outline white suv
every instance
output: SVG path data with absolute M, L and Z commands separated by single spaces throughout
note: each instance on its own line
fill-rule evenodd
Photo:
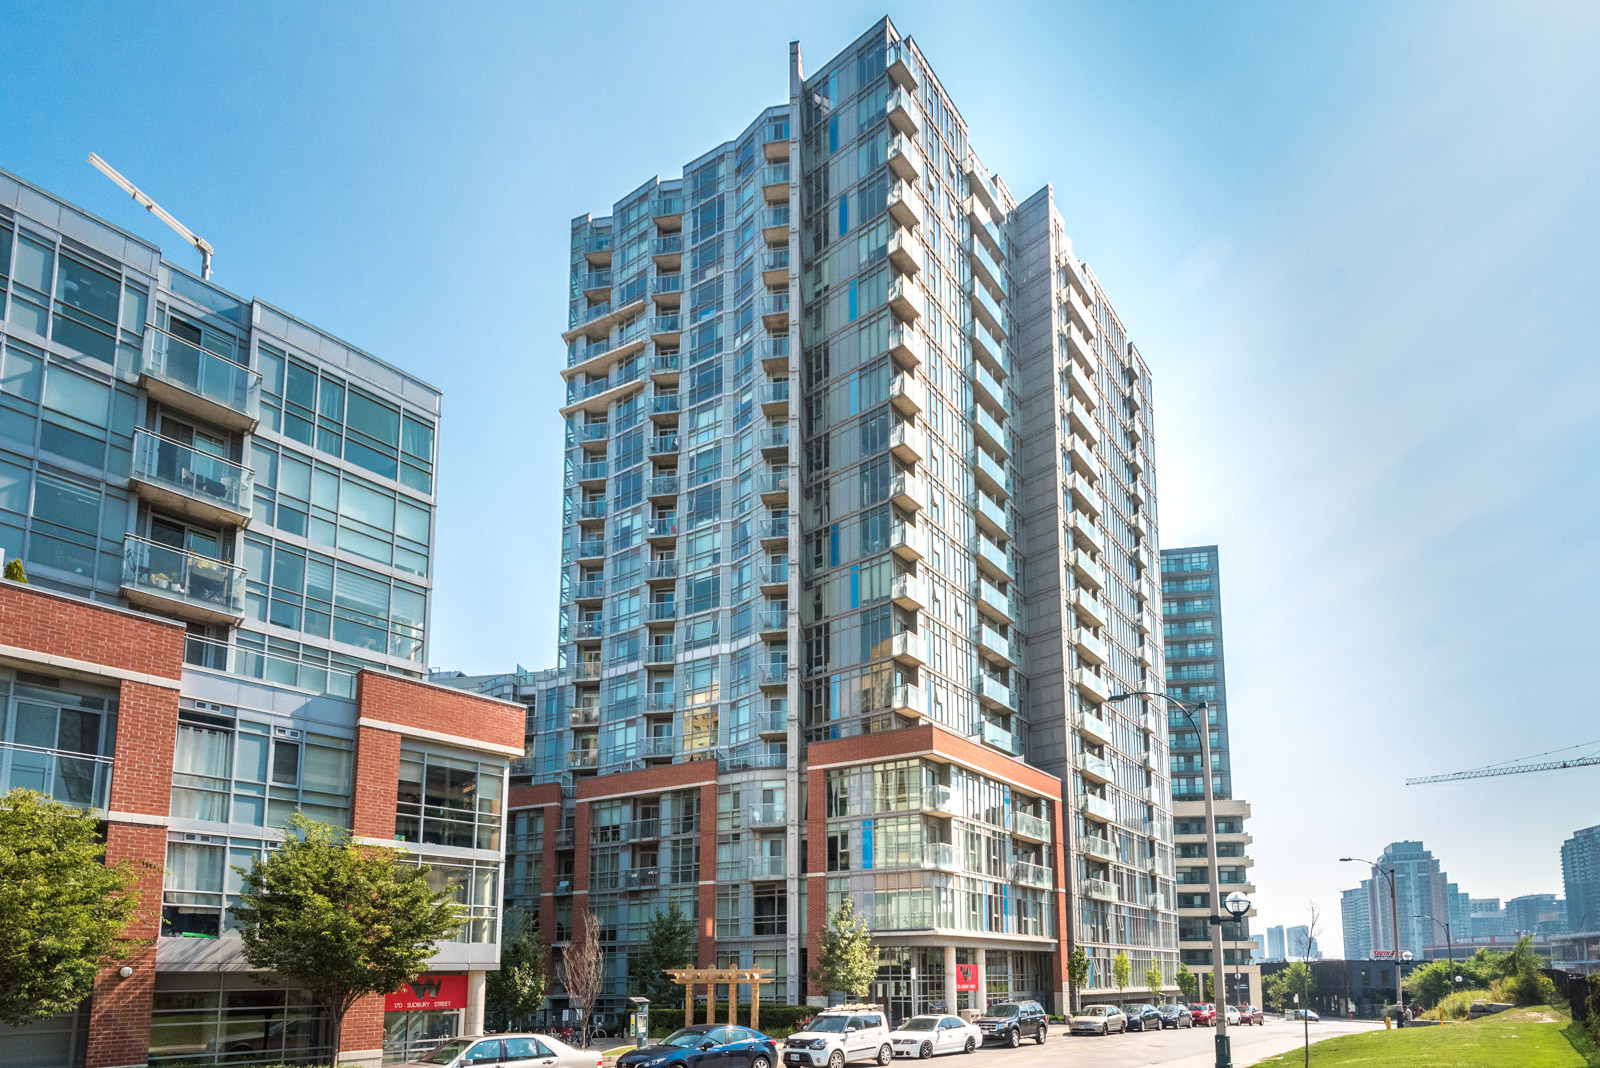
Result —
M 805 1030 L 789 1036 L 784 1045 L 783 1065 L 805 1068 L 842 1068 L 850 1061 L 874 1060 L 879 1065 L 889 1065 L 893 1055 L 885 1014 L 879 1006 L 849 1005 L 831 1007 L 818 1013 Z

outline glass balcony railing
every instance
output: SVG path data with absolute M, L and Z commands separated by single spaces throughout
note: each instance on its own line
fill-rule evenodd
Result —
M 1014 755 L 1020 755 L 1021 751 L 1020 739 L 1013 733 L 991 722 L 985 720 L 980 723 L 978 735 L 980 741 L 1004 752 Z
M 1011 876 L 1013 881 L 1029 887 L 1049 889 L 1052 885 L 1051 870 L 1046 866 L 1026 861 L 1017 861 L 1012 866 Z
M 142 483 L 177 494 L 212 511 L 219 510 L 245 517 L 250 514 L 255 473 L 250 469 L 158 435 L 139 427 L 134 434 L 131 477 Z
M 790 354 L 790 340 L 788 336 L 767 338 L 757 341 L 756 346 L 756 357 L 763 361 L 787 361 Z
M 683 250 L 683 241 L 681 233 L 651 239 L 651 255 L 656 256 L 667 256 L 680 255 Z
M 647 561 L 647 571 L 646 576 L 647 580 L 668 580 L 675 579 L 678 573 L 677 562 L 676 558 L 659 558 Z
M 936 842 L 927 842 L 923 847 L 922 868 L 950 872 L 961 871 L 955 848 L 952 843 Z
M 1028 813 L 1013 809 L 1011 816 L 1011 824 L 1013 833 L 1038 841 L 1050 841 L 1050 827 L 1046 820 Z
M 244 568 L 132 535 L 125 539 L 122 585 L 127 590 L 192 607 L 209 617 L 219 616 L 235 619 L 243 617 L 246 573 Z
M 113 761 L 110 757 L 11 743 L 0 743 L 0 794 L 19 788 L 32 790 L 62 803 L 88 809 L 104 810 L 107 806 Z
M 661 194 L 651 203 L 651 213 L 654 217 L 682 215 L 684 206 L 684 199 L 682 193 Z
M 671 455 L 676 455 L 679 450 L 679 440 L 676 434 L 656 435 L 649 439 L 648 454 L 653 457 Z
M 782 804 L 769 803 L 760 805 L 752 806 L 747 810 L 745 822 L 746 826 L 754 828 L 783 826 L 786 822 L 786 807 Z
M 199 669 L 219 672 L 238 677 L 261 680 L 268 683 L 351 699 L 356 697 L 356 675 L 352 672 L 202 638 L 192 635 L 185 638 L 185 665 Z
M 787 871 L 787 864 L 786 857 L 780 856 L 758 856 L 749 858 L 749 878 L 754 881 L 762 881 L 782 879 L 786 877 Z
M 649 758 L 673 757 L 676 747 L 676 742 L 673 734 L 648 736 L 642 740 L 641 746 L 642 755 Z
M 257 372 L 160 330 L 148 330 L 145 335 L 140 367 L 141 374 L 236 414 L 251 426 L 258 420 L 261 378 Z

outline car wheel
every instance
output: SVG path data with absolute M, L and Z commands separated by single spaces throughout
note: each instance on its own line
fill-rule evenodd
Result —
M 922 1059 L 930 1059 L 933 1055 L 933 1047 L 931 1041 L 924 1041 L 919 1048 L 919 1057 Z
M 885 1042 L 879 1049 L 877 1053 L 876 1062 L 880 1066 L 885 1066 L 891 1063 L 893 1056 L 892 1046 Z
M 1040 1025 L 1037 1029 L 1034 1037 L 1037 1044 L 1043 1045 L 1046 1040 L 1047 1034 L 1047 1030 L 1044 1025 Z
M 845 1056 L 842 1050 L 835 1049 L 829 1056 L 828 1063 L 829 1068 L 844 1068 L 845 1062 Z
M 964 1051 L 966 1054 L 970 1054 L 974 1052 L 976 1048 L 976 1041 L 974 1037 L 968 1036 L 965 1043 Z
M 750 1068 L 771 1068 L 768 1058 L 763 1054 L 759 1054 L 750 1061 Z

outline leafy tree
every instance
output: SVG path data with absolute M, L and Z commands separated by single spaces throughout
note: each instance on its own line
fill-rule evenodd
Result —
M 1551 1004 L 1558 996 L 1553 981 L 1541 973 L 1547 962 L 1534 950 L 1532 935 L 1522 935 L 1512 949 L 1498 960 L 1504 975 L 1503 988 L 1517 1005 Z
M 1124 952 L 1119 950 L 1113 959 L 1112 971 L 1113 975 L 1113 981 L 1120 994 L 1129 984 L 1131 980 L 1132 970 L 1131 962 Z
M 1081 998 L 1081 989 L 1088 984 L 1090 973 L 1090 958 L 1081 945 L 1074 948 L 1069 958 L 1068 964 L 1069 980 L 1075 995 Z
M 1297 961 L 1263 979 L 1263 994 L 1268 1003 L 1285 1012 L 1294 1007 L 1294 995 L 1300 994 L 1302 1007 L 1306 1007 L 1311 993 L 1315 988 L 1314 976 L 1309 964 Z
M 592 1015 L 603 984 L 604 949 L 600 942 L 600 921 L 592 910 L 584 909 L 580 920 L 575 926 L 575 934 L 565 951 L 559 969 L 564 988 L 570 1003 L 580 1012 L 583 1047 L 587 1049 Z
M 4 578 L 13 581 L 25 584 L 29 584 L 21 558 L 13 558 L 4 565 Z
M 289 819 L 283 843 L 248 870 L 235 868 L 244 878 L 239 903 L 231 908 L 243 938 L 243 955 L 251 967 L 295 980 L 330 1018 L 334 1051 L 338 1051 L 345 1015 L 360 997 L 394 992 L 426 970 L 439 941 L 456 933 L 463 920 L 451 888 L 435 891 L 426 883 L 427 867 L 403 863 L 404 850 L 358 845 L 347 831 L 317 822 L 297 813 Z
M 1145 975 L 1146 984 L 1154 1001 L 1160 1001 L 1162 996 L 1162 988 L 1165 982 L 1163 973 L 1158 962 L 1153 960 Z
M 99 967 L 126 957 L 146 942 L 122 938 L 123 932 L 134 917 L 140 901 L 134 866 L 126 861 L 108 867 L 95 815 L 19 788 L 0 797 L 0 1021 L 13 1027 L 69 1010 L 89 996 Z
M 636 995 L 648 998 L 654 1007 L 669 1005 L 681 998 L 681 988 L 664 972 L 668 969 L 687 968 L 692 964 L 693 924 L 674 901 L 665 912 L 657 910 L 646 926 L 645 941 L 641 949 L 629 957 L 629 985 Z
M 1214 971 L 1207 971 L 1204 975 L 1204 994 L 1206 1002 L 1214 1002 L 1216 997 L 1215 991 L 1216 987 L 1215 982 L 1215 975 Z
M 1431 961 L 1416 968 L 1404 979 L 1402 985 L 1408 1000 L 1425 1007 L 1433 1007 L 1456 989 L 1486 989 L 1494 978 L 1500 977 L 1499 962 L 1488 959 L 1481 949 L 1478 954 L 1452 964 L 1448 959 Z M 1453 981 L 1458 974 L 1464 981 L 1458 984 Z
M 492 1019 L 504 1027 L 515 1027 L 538 1011 L 545 999 L 549 985 L 545 948 L 530 928 L 525 926 L 508 936 L 502 945 L 499 971 L 488 972 L 485 992 L 486 1010 Z
M 821 937 L 817 963 L 811 971 L 811 980 L 828 991 L 840 991 L 849 996 L 859 998 L 865 994 L 878 969 L 877 950 L 865 920 L 856 915 L 852 901 L 847 895 L 828 918 L 828 923 Z
M 1195 974 L 1189 967 L 1186 962 L 1180 961 L 1175 977 L 1175 981 L 1186 1002 L 1191 1002 L 1196 999 L 1199 988 L 1199 981 Z

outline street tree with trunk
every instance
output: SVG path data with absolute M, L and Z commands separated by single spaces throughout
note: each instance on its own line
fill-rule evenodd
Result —
M 1175 981 L 1186 1002 L 1192 1002 L 1196 999 L 1199 989 L 1199 981 L 1196 975 L 1185 962 L 1180 961 L 1175 977 Z
M 682 988 L 666 973 L 666 969 L 683 969 L 692 965 L 693 925 L 676 902 L 672 902 L 664 913 L 658 909 L 646 926 L 644 943 L 640 951 L 629 956 L 629 986 L 635 995 L 645 997 L 655 1006 L 664 1006 L 679 1000 Z
M 295 814 L 286 824 L 284 842 L 248 869 L 234 868 L 244 879 L 239 901 L 230 909 L 241 930 L 243 956 L 251 968 L 274 975 L 256 975 L 260 982 L 277 983 L 280 976 L 296 982 L 329 1017 L 334 1051 L 338 1053 L 345 1016 L 361 997 L 393 993 L 426 970 L 439 942 L 457 933 L 464 919 L 453 888 L 434 890 L 427 882 L 428 867 L 405 863 L 405 850 L 356 843 L 348 831 Z
M 136 867 L 127 861 L 108 866 L 104 862 L 106 850 L 95 813 L 59 803 L 27 789 L 16 789 L 0 797 L 0 1021 L 13 1027 L 71 1010 L 90 995 L 99 968 L 125 958 L 148 942 L 121 937 L 140 906 Z
M 1159 962 L 1153 960 L 1145 975 L 1145 980 L 1153 1001 L 1160 1002 L 1162 995 L 1162 991 L 1165 981 Z
M 524 925 L 513 933 L 508 931 L 502 945 L 499 971 L 488 972 L 485 992 L 486 1012 L 492 1021 L 502 1028 L 513 1029 L 521 1026 L 540 1009 L 548 992 L 549 980 L 545 948 L 530 928 Z
M 865 995 L 878 970 L 878 952 L 865 919 L 857 916 L 851 898 L 846 896 L 829 916 L 827 925 L 821 937 L 817 963 L 811 970 L 811 980 L 829 992 L 838 991 L 857 999 Z
M 1119 950 L 1113 959 L 1112 970 L 1114 983 L 1119 992 L 1119 998 L 1121 993 L 1131 982 L 1132 974 L 1132 965 L 1125 952 Z
M 581 1014 L 581 1035 L 584 1048 L 588 1046 L 593 1010 L 601 992 L 603 977 L 604 950 L 600 941 L 600 922 L 593 910 L 585 909 L 579 922 L 574 924 L 574 935 L 564 953 L 559 971 L 569 1001 Z
M 1091 963 L 1089 956 L 1081 945 L 1074 948 L 1069 958 L 1068 965 L 1069 979 L 1074 1000 L 1074 1008 L 1081 1004 L 1082 990 L 1087 984 L 1089 980 Z

